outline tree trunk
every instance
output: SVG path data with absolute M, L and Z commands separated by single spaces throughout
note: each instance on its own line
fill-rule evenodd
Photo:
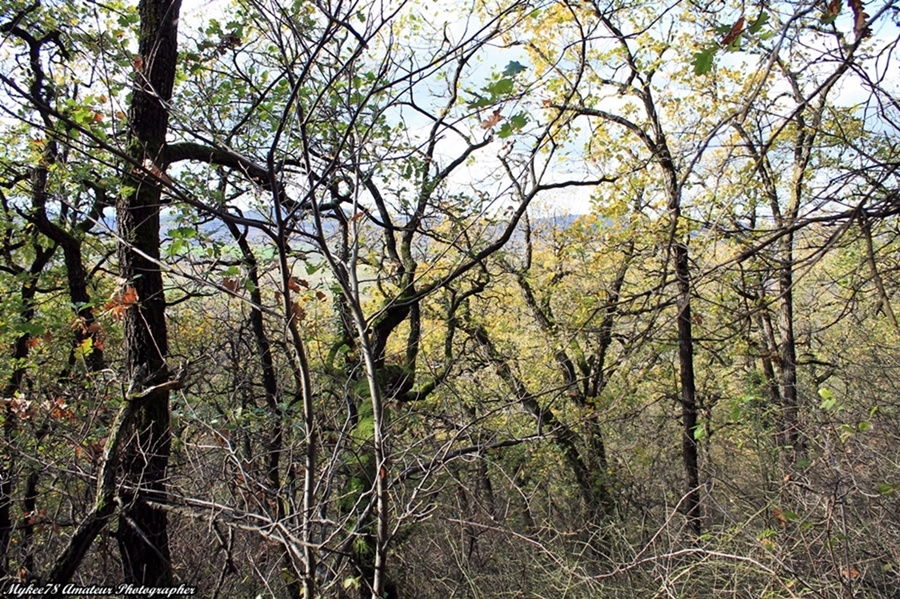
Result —
M 793 326 L 794 321 L 793 314 L 793 233 L 784 236 L 778 282 L 779 286 L 779 313 L 778 326 L 780 335 L 779 360 L 781 365 L 782 381 L 781 388 L 782 406 L 780 440 L 780 446 L 788 451 L 787 461 L 790 468 L 804 451 L 799 421 L 799 408 L 797 388 L 796 344 Z
M 698 409 L 694 373 L 690 278 L 687 246 L 681 242 L 677 242 L 674 249 L 676 278 L 678 285 L 678 311 L 677 328 L 679 352 L 679 365 L 681 384 L 682 428 L 682 457 L 685 473 L 685 485 L 684 510 L 691 528 L 698 536 L 701 531 L 701 517 L 699 491 L 699 470 L 698 447 L 695 434 L 698 423 Z
M 136 291 L 138 303 L 128 306 L 125 317 L 126 368 L 134 390 L 149 390 L 168 379 L 165 304 L 162 277 L 158 263 L 160 252 L 159 225 L 160 221 L 161 183 L 148 167 L 157 164 L 164 144 L 168 123 L 167 103 L 171 98 L 177 62 L 177 24 L 181 0 L 141 0 L 139 7 L 141 22 L 136 80 L 132 99 L 129 156 L 133 161 L 117 206 L 120 272 L 125 284 Z M 145 498 L 164 496 L 166 472 L 170 448 L 169 408 L 169 389 L 164 386 L 155 391 L 141 393 L 134 421 L 134 436 L 123 458 L 124 484 L 117 537 L 122 558 L 125 582 L 163 587 L 172 583 L 166 513 L 146 505 Z

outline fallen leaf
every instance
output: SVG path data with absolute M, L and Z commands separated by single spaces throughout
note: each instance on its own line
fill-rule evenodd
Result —
M 773 508 L 773 514 L 776 521 L 781 528 L 785 528 L 787 526 L 788 520 L 784 513 L 778 508 Z

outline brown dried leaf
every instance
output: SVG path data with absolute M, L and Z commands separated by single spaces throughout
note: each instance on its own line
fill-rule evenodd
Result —
M 64 419 L 72 421 L 76 418 L 74 412 L 68 408 L 68 406 L 61 397 L 57 397 L 53 402 L 51 406 L 50 413 L 51 418 L 58 420 Z
M 773 508 L 773 515 L 777 523 L 781 528 L 785 528 L 787 526 L 788 520 L 784 513 L 778 508 Z
M 240 278 L 232 277 L 225 277 L 222 282 L 222 286 L 230 292 L 235 293 L 240 290 L 241 286 Z
M 105 304 L 104 309 L 108 311 L 113 318 L 117 320 L 122 320 L 129 306 L 137 305 L 139 300 L 135 287 L 130 286 L 115 292 L 107 303 Z
M 139 300 L 138 295 L 134 287 L 129 286 L 125 288 L 122 294 L 121 301 L 124 305 L 136 305 Z
M 854 13 L 854 30 L 857 41 L 869 37 L 871 34 L 871 30 L 867 25 L 870 16 L 865 12 L 862 0 L 848 0 L 848 5 Z
M 9 410 L 20 420 L 28 420 L 34 415 L 34 411 L 31 401 L 18 398 L 13 398 L 8 401 Z
M 500 113 L 500 108 L 493 111 L 492 115 L 483 121 L 482 120 L 481 127 L 484 129 L 490 129 L 499 123 L 504 119 Z
M 745 20 L 743 15 L 734 24 L 731 29 L 721 41 L 720 43 L 722 47 L 730 46 L 740 35 L 742 33 Z
M 295 292 L 301 292 L 304 288 L 308 290 L 310 286 L 308 281 L 303 279 L 293 277 L 288 280 L 288 285 L 289 289 Z

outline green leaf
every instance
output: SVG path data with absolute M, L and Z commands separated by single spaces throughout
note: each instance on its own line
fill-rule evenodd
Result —
M 769 14 L 763 10 L 754 22 L 748 27 L 748 32 L 751 34 L 755 34 L 759 32 L 762 28 L 769 20 Z
M 178 255 L 189 248 L 189 243 L 181 238 L 175 238 L 172 242 L 167 249 L 167 256 L 173 257 Z
M 845 443 L 857 432 L 855 427 L 847 424 L 842 424 L 840 428 L 840 432 L 839 437 L 842 444 Z
M 507 65 L 502 73 L 504 77 L 512 77 L 526 70 L 528 68 L 517 61 L 510 61 Z
M 45 327 L 26 321 L 16 323 L 15 328 L 16 331 L 22 334 L 27 334 L 33 337 L 41 337 L 45 332 Z
M 900 483 L 891 484 L 887 483 L 879 483 L 878 488 L 878 493 L 882 495 L 890 495 L 894 493 L 900 487 Z
M 509 121 L 512 128 L 516 130 L 521 130 L 526 126 L 528 122 L 528 116 L 524 113 L 518 113 L 510 118 Z
M 735 52 L 740 50 L 741 46 L 741 41 L 743 36 L 740 35 L 735 38 L 736 39 L 726 47 L 726 51 L 731 52 Z
M 718 48 L 715 46 L 710 46 L 694 54 L 694 60 L 692 61 L 693 71 L 695 75 L 703 75 L 709 72 L 712 68 L 714 57 Z
M 823 400 L 820 405 L 820 409 L 828 411 L 834 411 L 836 404 L 836 399 L 833 392 L 829 389 L 823 387 L 818 390 L 818 394 Z
M 175 239 L 188 239 L 193 238 L 197 236 L 197 232 L 196 228 L 192 227 L 178 227 L 169 230 L 169 236 Z
M 491 96 L 491 98 L 495 100 L 501 97 L 509 95 L 514 90 L 514 83 L 512 79 L 504 78 L 493 83 L 484 88 Z

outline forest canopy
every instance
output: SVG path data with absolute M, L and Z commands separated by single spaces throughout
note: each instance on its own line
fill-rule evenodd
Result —
M 191 588 L 201 597 L 349 598 L 540 597 L 896 597 L 900 582 L 900 307 L 900 80 L 897 67 L 900 7 L 896 0 L 596 2 L 488 0 L 443 4 L 402 0 L 0 1 L 0 385 L 0 584 L 7 594 L 23 587 Z

